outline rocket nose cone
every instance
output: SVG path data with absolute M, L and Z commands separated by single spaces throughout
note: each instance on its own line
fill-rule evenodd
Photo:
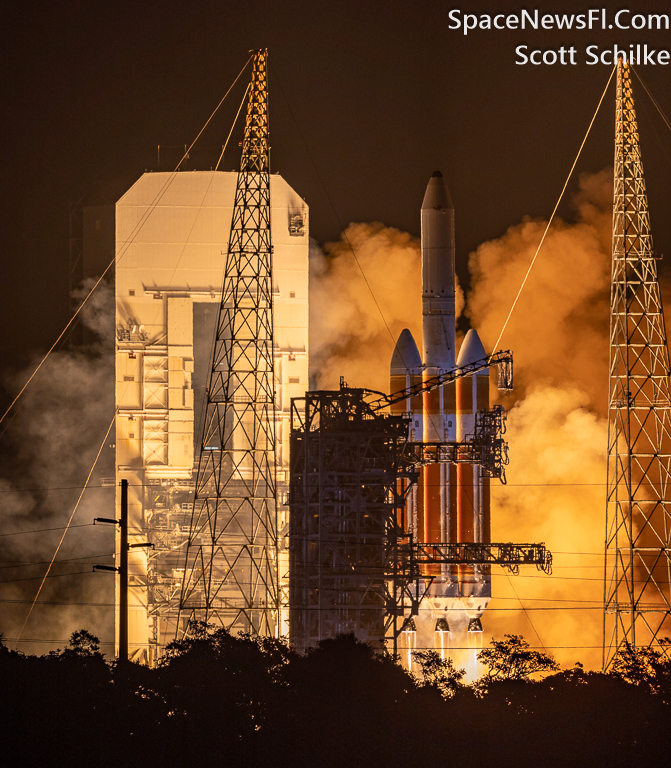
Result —
M 481 360 L 487 357 L 484 347 L 476 331 L 471 328 L 467 333 L 461 346 L 457 360 L 457 366 L 461 366 Z M 481 373 L 486 373 L 486 370 Z
M 412 373 L 417 373 L 421 372 L 421 358 L 418 348 L 410 330 L 406 328 L 400 334 L 393 352 L 390 365 L 390 375 L 404 375 L 408 370 Z
M 429 180 L 422 205 L 422 210 L 427 209 L 448 210 L 454 208 L 448 188 L 444 179 L 440 171 L 435 171 Z

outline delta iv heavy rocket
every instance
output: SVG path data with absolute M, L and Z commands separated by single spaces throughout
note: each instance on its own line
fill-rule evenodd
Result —
M 429 180 L 421 210 L 422 300 L 422 334 L 421 355 L 410 331 L 404 328 L 398 339 L 390 365 L 390 392 L 398 391 L 420 381 L 447 372 L 468 362 L 485 358 L 485 351 L 475 329 L 468 331 L 456 359 L 455 269 L 455 212 L 447 186 L 440 171 L 436 171 Z M 406 517 L 415 541 L 425 543 L 489 542 L 490 538 L 489 481 L 476 464 L 442 464 L 424 466 L 416 491 L 409 495 Z M 426 590 L 419 612 L 409 626 L 416 636 L 407 642 L 409 647 L 434 649 L 444 654 L 447 650 L 478 647 L 482 631 L 480 619 L 491 597 L 491 578 L 476 566 L 428 565 L 424 571 Z M 395 405 L 394 410 L 411 417 L 409 440 L 434 444 L 469 440 L 475 425 L 475 413 L 489 406 L 489 373 L 488 369 Z

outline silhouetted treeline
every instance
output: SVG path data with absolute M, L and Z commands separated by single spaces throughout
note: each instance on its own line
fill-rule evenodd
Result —
M 389 656 L 378 655 L 349 635 L 329 640 L 302 657 L 279 641 L 237 636 L 196 623 L 189 638 L 171 645 L 161 663 L 154 670 L 131 663 L 107 663 L 99 651 L 97 639 L 83 630 L 73 634 L 69 648 L 40 657 L 26 656 L 0 645 L 0 764 L 10 766 L 154 767 L 235 766 L 274 768 L 462 766 L 568 767 L 668 765 L 671 727 L 671 662 L 658 651 L 626 649 L 618 658 L 610 675 L 584 671 L 580 666 L 559 672 L 552 656 L 531 650 L 522 637 L 511 635 L 480 653 L 489 672 L 474 686 L 463 685 L 463 672 L 430 651 L 416 654 L 419 673 L 411 676 Z

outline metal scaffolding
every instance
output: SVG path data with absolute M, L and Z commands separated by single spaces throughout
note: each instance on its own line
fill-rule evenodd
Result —
M 662 631 L 669 631 L 671 611 L 671 502 L 669 498 L 671 471 L 671 400 L 669 388 L 670 362 L 653 244 L 629 66 L 620 57 L 617 67 L 617 84 L 611 298 L 607 513 L 605 554 L 603 668 L 607 670 L 619 649 L 626 645 L 644 647 L 656 645 Z
M 505 453 L 502 437 L 502 413 L 485 419 L 471 440 L 463 443 L 427 444 L 409 442 L 409 419 L 402 415 L 381 412 L 392 397 L 363 389 L 349 388 L 342 382 L 340 390 L 311 392 L 292 400 L 290 519 L 290 638 L 300 651 L 341 633 L 354 632 L 360 639 L 378 647 L 391 640 L 396 653 L 398 637 L 418 608 L 433 578 L 427 571 L 427 565 L 440 564 L 479 565 L 484 573 L 494 563 L 516 571 L 520 564 L 532 564 L 549 573 L 552 558 L 542 544 L 415 543 L 406 501 L 419 476 L 417 467 L 425 463 L 479 463 L 488 459 L 490 476 L 502 477 Z M 421 391 L 472 373 L 470 365 L 422 385 Z M 482 447 L 487 438 L 498 447 L 491 452 Z M 492 363 L 493 356 L 477 364 L 482 369 Z M 513 360 L 508 352 L 503 364 L 510 366 Z
M 375 413 L 366 401 L 364 390 L 344 387 L 337 391 L 307 392 L 305 398 L 292 400 L 290 512 L 290 636 L 292 644 L 301 651 L 317 644 L 321 639 L 352 631 L 362 640 L 380 648 L 387 633 L 387 616 L 393 613 L 400 594 L 408 593 L 414 575 L 396 573 L 394 544 L 411 542 L 399 522 L 405 503 L 401 479 L 416 481 L 417 475 L 406 456 L 408 421 L 402 416 Z
M 498 479 L 505 484 L 505 468 L 509 463 L 507 442 L 503 439 L 507 414 L 502 405 L 496 405 L 491 408 L 480 411 L 475 414 L 475 424 L 471 440 L 435 443 L 429 442 L 409 442 L 408 446 L 414 458 L 415 467 L 443 463 L 466 463 L 480 466 L 484 477 Z
M 255 51 L 240 170 L 238 177 L 222 293 L 207 394 L 206 411 L 180 602 L 182 629 L 187 619 L 204 619 L 232 630 L 276 636 L 278 623 L 278 553 L 273 329 L 273 304 L 268 123 L 267 50 Z

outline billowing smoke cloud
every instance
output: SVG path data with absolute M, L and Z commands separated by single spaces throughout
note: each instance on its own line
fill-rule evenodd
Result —
M 607 370 L 612 189 L 612 171 L 603 171 L 598 174 L 581 177 L 579 194 L 576 199 L 578 222 L 570 225 L 556 219 L 548 235 L 502 338 L 500 347 L 513 349 L 518 396 L 530 386 L 545 384 L 579 386 L 589 395 L 591 407 L 603 413 L 607 407 L 606 377 L 603 372 Z M 473 289 L 468 298 L 467 314 L 473 327 L 477 329 L 486 348 L 491 350 L 497 339 L 545 229 L 546 221 L 526 219 L 521 223 L 512 227 L 499 239 L 482 244 L 470 258 Z
M 351 223 L 338 242 L 328 243 L 321 249 L 312 241 L 310 255 L 310 344 L 312 385 L 321 389 L 337 388 L 340 376 L 352 385 L 387 391 L 389 386 L 389 365 L 395 342 L 402 329 L 408 327 L 419 345 L 421 341 L 421 277 L 419 240 L 400 230 L 377 223 Z M 457 285 L 457 315 L 463 309 L 463 293 Z
M 499 346 L 514 350 L 516 391 L 504 404 L 510 409 L 507 437 L 511 456 L 507 486 L 492 482 L 493 538 L 498 541 L 545 542 L 555 557 L 554 576 L 548 577 L 528 567 L 517 576 L 495 575 L 492 607 L 484 617 L 485 631 L 500 638 L 504 632 L 520 632 L 534 645 L 548 647 L 565 666 L 580 660 L 588 667 L 600 667 L 605 509 L 609 289 L 612 194 L 612 169 L 581 177 L 579 193 L 574 197 L 575 223 L 554 222 Z M 419 343 L 421 335 L 420 243 L 407 234 L 380 224 L 351 224 L 339 242 L 311 250 L 311 353 L 314 385 L 323 388 L 335 387 L 341 374 L 349 383 L 385 390 L 393 343 L 353 255 L 350 242 L 395 339 L 401 329 L 408 326 Z M 491 352 L 546 226 L 546 221 L 525 219 L 496 240 L 482 244 L 470 257 L 472 286 L 465 313 Z M 458 308 L 464 303 L 459 291 Z
M 45 572 L 97 454 L 114 412 L 113 293 L 109 286 L 101 285 L 83 310 L 82 321 L 94 338 L 85 347 L 53 353 L 30 385 L 3 427 L 9 424 L 3 437 L 3 451 L 12 458 L 5 461 L 0 486 L 0 515 L 2 519 L 2 569 L 0 576 L 3 607 L 0 629 L 10 641 L 18 635 Z M 113 636 L 113 576 L 92 573 L 93 563 L 112 564 L 110 556 L 114 549 L 114 532 L 111 527 L 80 527 L 91 523 L 93 516 L 114 517 L 114 489 L 100 487 L 101 474 L 113 475 L 109 445 L 115 441 L 112 430 L 91 481 L 91 488 L 85 494 L 56 560 L 54 566 L 22 635 L 24 639 L 61 640 L 84 626 L 109 641 Z M 42 358 L 37 355 L 26 370 L 9 375 L 4 385 L 10 394 L 18 391 Z M 22 643 L 17 647 L 25 652 L 44 653 L 55 645 Z M 77 296 L 82 300 L 94 284 L 88 280 Z
M 534 644 L 547 646 L 564 665 L 580 660 L 589 667 L 600 667 L 603 585 L 603 546 L 605 526 L 609 286 L 612 171 L 606 170 L 580 179 L 580 191 L 575 200 L 577 219 L 575 224 L 554 223 L 506 330 L 500 346 L 514 350 L 517 404 L 509 412 L 507 436 L 511 457 L 507 487 L 492 483 L 492 523 L 494 539 L 524 542 L 544 541 L 554 554 L 555 572 L 551 578 L 526 568 L 519 577 L 495 576 L 494 597 L 486 618 L 486 628 L 499 637 L 505 632 L 521 632 Z M 526 219 L 496 240 L 482 244 L 470 258 L 474 287 L 468 298 L 468 316 L 489 350 L 496 341 L 547 222 Z M 527 611 L 515 613 L 521 600 Z
M 511 632 L 523 634 L 533 646 L 544 645 L 564 666 L 579 661 L 592 668 L 599 668 L 602 623 L 603 575 L 603 544 L 605 528 L 605 495 L 607 422 L 590 408 L 588 395 L 579 388 L 542 385 L 533 389 L 510 413 L 507 437 L 510 448 L 511 463 L 507 474 L 508 486 L 492 482 L 492 540 L 536 543 L 545 542 L 555 558 L 552 577 L 523 566 L 518 576 L 505 576 L 498 567 L 493 574 L 493 599 L 484 620 L 485 630 L 498 637 Z

